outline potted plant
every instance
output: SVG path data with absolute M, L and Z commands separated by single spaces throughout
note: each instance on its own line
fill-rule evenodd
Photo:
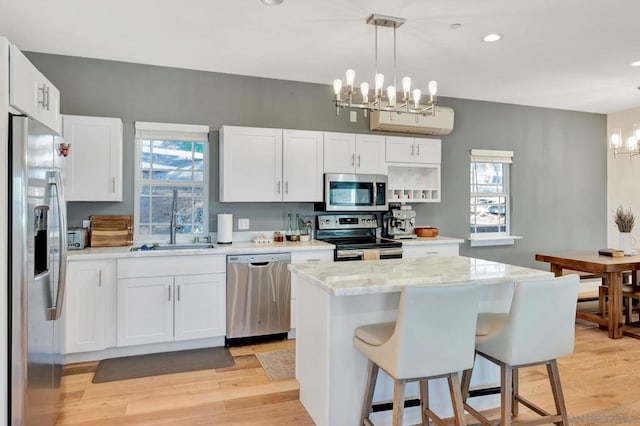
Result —
M 631 209 L 624 210 L 621 204 L 616 210 L 614 216 L 614 221 L 617 226 L 620 233 L 620 247 L 624 252 L 625 255 L 629 255 L 633 254 L 631 232 L 633 229 L 635 222 L 635 215 L 631 211 Z

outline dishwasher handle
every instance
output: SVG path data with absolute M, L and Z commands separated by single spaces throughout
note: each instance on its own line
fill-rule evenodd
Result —
M 264 267 L 269 265 L 271 263 L 269 262 L 252 262 L 248 264 L 250 265 L 248 266 L 255 267 Z

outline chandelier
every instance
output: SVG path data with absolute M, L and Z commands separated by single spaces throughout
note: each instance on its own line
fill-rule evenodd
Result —
M 614 157 L 615 158 L 619 155 L 628 155 L 632 157 L 636 155 L 640 155 L 640 124 L 633 124 L 633 133 L 623 142 L 622 129 L 615 129 L 610 133 L 609 144 L 610 148 L 613 149 Z
M 341 79 L 333 80 L 333 87 L 335 95 L 336 115 L 339 115 L 340 108 L 357 109 L 364 110 L 364 116 L 367 117 L 367 111 L 387 111 L 400 114 L 407 113 L 423 116 L 435 115 L 436 105 L 437 82 L 433 80 L 428 83 L 429 97 L 425 104 L 421 104 L 422 93 L 420 89 L 411 89 L 412 81 L 410 77 L 402 77 L 402 98 L 397 100 L 396 61 L 396 54 L 397 50 L 396 41 L 396 31 L 404 23 L 406 19 L 373 14 L 367 18 L 366 23 L 375 26 L 375 61 L 374 88 L 372 96 L 370 96 L 370 85 L 365 81 L 360 84 L 360 102 L 353 102 L 357 92 L 354 87 L 355 77 L 355 71 L 351 69 L 346 70 L 346 79 L 344 87 Z M 378 27 L 386 27 L 393 28 L 393 84 L 388 86 L 383 93 L 383 87 L 385 78 L 383 74 L 378 72 Z

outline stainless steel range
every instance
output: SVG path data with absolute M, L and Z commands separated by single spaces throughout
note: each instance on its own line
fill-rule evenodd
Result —
M 316 239 L 324 241 L 335 245 L 334 261 L 345 261 L 364 260 L 366 250 L 374 251 L 378 254 L 380 259 L 402 258 L 402 243 L 376 237 L 376 231 L 378 227 L 378 220 L 375 214 L 338 214 L 336 215 L 321 215 L 317 216 L 318 227 Z

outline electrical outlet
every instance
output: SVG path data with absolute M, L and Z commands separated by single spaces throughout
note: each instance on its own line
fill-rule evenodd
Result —
M 250 227 L 250 220 L 248 219 L 238 219 L 238 229 L 241 230 L 248 230 Z
M 350 122 L 357 122 L 357 111 L 350 111 Z
M 85 228 L 90 228 L 90 220 L 83 220 L 82 223 L 82 227 Z

